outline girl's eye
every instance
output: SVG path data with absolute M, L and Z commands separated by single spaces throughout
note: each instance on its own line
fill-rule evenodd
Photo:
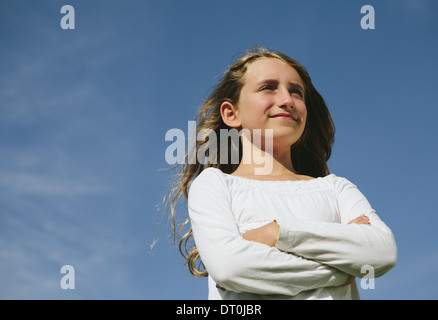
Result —
M 292 94 L 296 94 L 301 98 L 303 98 L 303 94 L 301 90 L 297 89 L 293 89 L 289 92 Z
M 260 91 L 269 90 L 274 90 L 274 87 L 270 85 L 267 85 L 263 86 L 260 90 Z
M 265 85 L 258 90 L 260 91 L 275 91 L 277 88 L 275 86 L 271 85 Z M 293 94 L 297 95 L 302 99 L 304 95 L 303 96 L 303 92 L 299 89 L 290 89 L 290 94 L 293 95 Z

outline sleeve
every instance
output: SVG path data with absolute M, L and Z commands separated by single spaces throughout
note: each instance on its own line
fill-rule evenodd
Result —
M 363 266 L 371 266 L 374 270 L 375 278 L 383 275 L 395 266 L 397 258 L 397 249 L 394 237 L 391 231 L 378 216 L 368 201 L 355 185 L 344 178 L 334 177 L 334 185 L 338 200 L 339 211 L 341 218 L 341 223 L 316 222 L 308 221 L 294 221 L 293 225 L 277 221 L 280 227 L 279 237 L 276 246 L 280 250 L 293 253 L 302 257 L 320 262 L 336 268 L 344 272 L 361 278 L 367 274 L 363 272 Z M 348 222 L 356 218 L 362 214 L 368 215 L 371 225 L 348 224 Z
M 208 272 L 216 283 L 228 290 L 236 292 L 248 292 L 262 294 L 274 294 L 295 295 L 303 291 L 324 287 L 339 286 L 344 284 L 349 276 L 343 272 L 320 263 L 302 258 L 256 242 L 247 241 L 241 237 L 231 209 L 230 194 L 224 180 L 212 170 L 205 169 L 193 182 L 189 190 L 188 207 L 195 242 L 201 258 Z

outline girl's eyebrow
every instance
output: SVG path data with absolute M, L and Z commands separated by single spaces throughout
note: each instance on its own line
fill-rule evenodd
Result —
M 297 89 L 301 91 L 303 94 L 304 92 L 304 90 L 303 85 L 302 87 L 299 83 L 291 82 L 290 85 L 290 89 Z
M 274 84 L 278 85 L 279 81 L 275 79 L 263 79 L 257 83 L 257 85 L 266 84 Z M 305 92 L 303 86 L 298 83 L 294 82 L 290 82 L 289 85 L 289 89 L 297 89 L 304 93 Z
M 274 79 L 264 79 L 260 81 L 255 85 L 259 86 L 257 85 L 268 84 L 278 84 L 279 82 L 278 80 Z

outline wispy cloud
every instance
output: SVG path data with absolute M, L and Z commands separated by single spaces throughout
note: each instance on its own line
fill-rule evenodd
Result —
M 44 196 L 72 196 L 89 195 L 106 193 L 110 190 L 109 186 L 101 183 L 96 177 L 86 176 L 66 177 L 55 175 L 37 173 L 9 172 L 0 170 L 0 189 L 6 194 Z
M 125 246 L 127 241 L 118 244 L 111 238 L 121 233 L 116 223 L 98 223 L 102 217 L 111 220 L 115 218 L 110 214 L 90 219 L 85 219 L 83 214 L 73 213 L 75 205 L 70 207 L 53 202 L 42 205 L 39 201 L 27 201 L 25 206 L 32 212 L 12 212 L 14 208 L 11 208 L 10 214 L 2 218 L 2 232 L 0 248 L 0 281 L 2 285 L 0 292 L 0 299 L 67 299 L 74 298 L 81 299 L 120 298 L 135 295 L 135 287 L 129 285 L 129 271 L 124 262 L 131 253 Z M 72 265 L 76 272 L 76 289 L 70 292 L 62 290 L 59 283 L 61 279 L 60 268 L 66 264 Z M 81 218 L 75 218 L 75 214 Z M 57 210 L 63 213 L 58 214 Z
M 128 230 L 124 229 L 122 212 L 115 206 L 118 189 L 115 185 L 114 177 L 108 177 L 105 170 L 96 170 L 106 159 L 105 148 L 119 138 L 101 132 L 106 125 L 110 128 L 118 116 L 116 107 L 109 110 L 111 106 L 94 74 L 110 65 L 118 55 L 118 50 L 108 51 L 104 49 L 111 37 L 111 32 L 98 37 L 99 32 L 64 39 L 60 38 L 57 29 L 53 30 L 43 26 L 35 31 L 44 39 L 41 43 L 33 42 L 28 45 L 34 49 L 18 52 L 6 62 L 1 62 L 0 92 L 0 179 L 0 299 L 50 299 L 132 297 L 137 293 L 127 280 L 130 276 L 129 268 L 124 262 L 132 252 L 133 243 Z M 76 271 L 76 289 L 71 292 L 63 291 L 58 284 L 61 278 L 60 269 L 63 264 L 72 264 Z M 95 124 L 95 115 L 100 115 L 99 124 Z

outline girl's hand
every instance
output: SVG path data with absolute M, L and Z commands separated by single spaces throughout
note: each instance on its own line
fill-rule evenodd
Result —
M 275 220 L 270 223 L 259 228 L 248 231 L 241 236 L 248 241 L 253 241 L 268 245 L 269 246 L 274 247 L 277 241 L 279 233 L 279 226 Z M 216 284 L 216 288 L 222 291 L 226 291 L 226 289 Z
M 270 223 L 259 228 L 248 231 L 243 234 L 243 238 L 249 241 L 253 241 L 267 245 L 271 247 L 274 247 L 278 239 L 279 233 L 279 226 L 275 220 Z
M 371 225 L 370 221 L 369 223 L 369 218 L 363 214 L 362 215 L 354 219 L 347 224 L 362 224 Z

